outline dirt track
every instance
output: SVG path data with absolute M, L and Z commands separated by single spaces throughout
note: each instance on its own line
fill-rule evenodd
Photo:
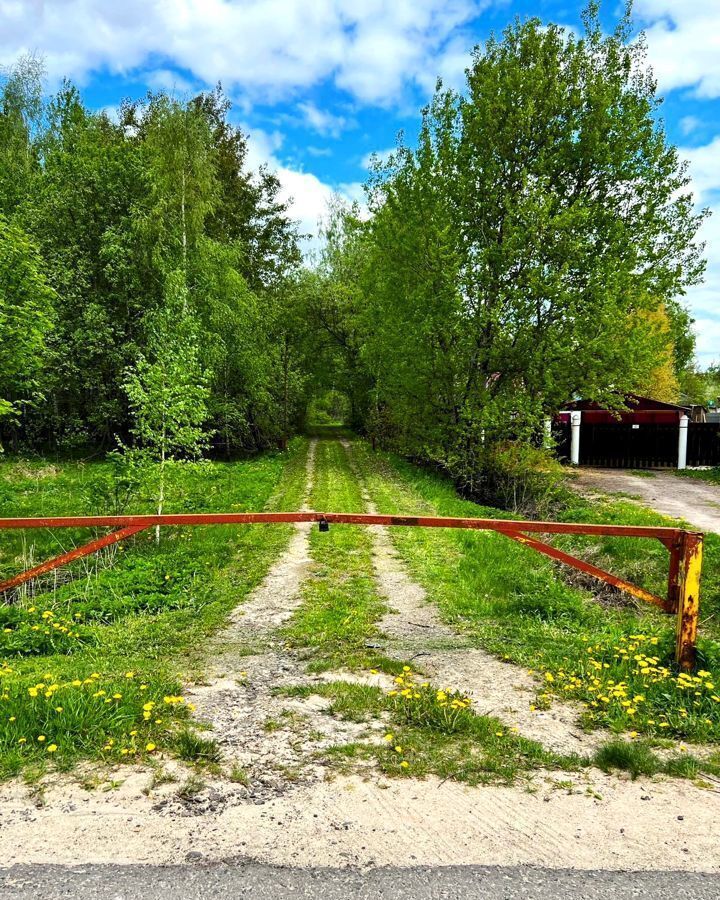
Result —
M 584 493 L 594 493 L 625 494 L 662 514 L 681 520 L 694 526 L 700 530 L 720 533 L 720 488 L 702 481 L 678 476 L 672 472 L 658 471 L 649 472 L 646 476 L 635 475 L 631 472 L 616 469 L 582 468 L 577 470 L 572 483 Z
M 302 602 L 300 587 L 310 565 L 307 530 L 298 527 L 284 555 L 236 613 L 210 650 L 206 682 L 188 687 L 203 718 L 212 726 L 226 762 L 238 763 L 248 774 L 247 784 L 214 775 L 192 797 L 179 797 L 177 783 L 159 781 L 153 772 L 136 768 L 117 769 L 104 790 L 87 790 L 69 779 L 55 778 L 42 797 L 20 781 L 0 787 L 0 858 L 3 866 L 18 863 L 171 863 L 244 858 L 276 865 L 335 867 L 354 866 L 539 865 L 557 868 L 719 871 L 720 797 L 715 789 L 663 778 L 632 780 L 587 769 L 580 773 L 541 772 L 513 787 L 470 787 L 450 782 L 386 779 L 371 767 L 350 776 L 335 777 L 315 756 L 315 751 L 349 740 L 381 740 L 382 721 L 368 725 L 344 722 L 329 714 L 322 697 L 282 700 L 292 718 L 276 730 L 265 727 L 277 705 L 273 688 L 331 678 L 366 679 L 382 685 L 384 677 L 340 672 L 308 675 L 300 655 L 286 649 L 274 630 Z M 384 529 L 375 529 L 373 566 L 379 590 L 389 606 L 381 625 L 386 652 L 403 654 L 432 645 L 421 661 L 435 680 L 472 693 L 478 712 L 488 712 L 549 746 L 586 752 L 598 742 L 577 729 L 573 707 L 556 704 L 550 712 L 530 716 L 527 701 L 534 682 L 526 672 L 466 646 L 455 632 L 443 624 L 419 585 L 412 581 Z M 183 781 L 188 773 L 179 762 L 164 761 L 164 775 Z M 313 477 L 313 451 L 308 457 L 308 493 Z

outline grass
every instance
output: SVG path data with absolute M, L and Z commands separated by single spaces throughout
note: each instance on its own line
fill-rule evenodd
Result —
M 511 783 L 530 770 L 542 767 L 576 770 L 588 762 L 577 756 L 561 756 L 546 750 L 538 743 L 522 737 L 506 727 L 496 718 L 477 714 L 471 709 L 469 700 L 456 692 L 435 689 L 407 667 L 396 679 L 396 688 L 386 693 L 377 687 L 338 681 L 289 689 L 285 693 L 294 696 L 320 695 L 331 699 L 330 712 L 348 721 L 363 722 L 381 717 L 388 728 L 381 743 L 356 742 L 332 748 L 330 757 L 340 769 L 345 769 L 350 761 L 373 759 L 386 775 L 423 778 L 432 775 L 472 784 L 487 783 Z
M 651 607 L 603 606 L 587 591 L 570 583 L 555 564 L 495 533 L 433 529 L 391 528 L 393 541 L 415 579 L 424 586 L 445 620 L 478 645 L 509 661 L 527 666 L 541 678 L 537 706 L 548 706 L 556 696 L 575 699 L 584 707 L 584 725 L 662 738 L 675 737 L 691 741 L 720 741 L 720 647 L 706 618 L 719 611 L 718 587 L 720 548 L 717 537 L 708 535 L 703 598 L 705 625 L 699 646 L 701 664 L 691 681 L 679 676 L 673 667 L 674 621 Z M 442 515 L 499 518 L 508 514 L 461 499 L 447 480 L 430 471 L 417 469 L 393 455 L 372 454 L 365 444 L 357 444 L 356 454 L 372 497 L 382 513 L 433 513 Z M 660 591 L 668 555 L 659 542 L 648 547 L 648 541 L 606 538 L 590 547 L 583 539 L 563 539 L 562 545 L 591 555 L 596 563 Z M 668 524 L 661 516 L 620 500 L 594 505 L 571 495 L 562 516 L 565 520 L 657 524 Z
M 720 485 L 720 466 L 707 469 L 695 469 L 675 470 L 675 474 L 681 477 L 704 481 L 708 483 L 716 486 Z
M 37 593 L 22 592 L 0 611 L 0 778 L 8 778 L 32 767 L 70 769 L 81 757 L 112 761 L 147 757 L 162 751 L 193 754 L 185 729 L 190 709 L 181 696 L 181 675 L 194 665 L 207 636 L 222 626 L 229 611 L 260 581 L 289 538 L 291 528 L 276 526 L 217 527 L 164 530 L 158 547 L 151 535 L 141 535 L 91 567 L 75 566 L 65 583 L 44 582 Z M 173 466 L 167 511 L 297 509 L 304 489 L 306 441 L 297 440 L 287 454 L 275 454 L 240 462 Z M 108 482 L 114 477 L 111 464 L 68 462 L 51 466 L 33 461 L 12 460 L 0 462 L 0 516 L 106 512 L 110 507 Z M 4 576 L 22 567 L 30 558 L 41 559 L 58 551 L 58 544 L 88 539 L 86 533 L 32 531 L 33 545 L 23 544 L 22 532 L 0 532 L 0 570 Z M 129 499 L 128 512 L 151 510 L 151 499 L 140 494 Z
M 217 744 L 190 729 L 190 707 L 181 696 L 181 675 L 201 663 L 204 640 L 222 625 L 228 613 L 262 578 L 286 545 L 291 526 L 168 530 L 158 547 L 149 535 L 124 544 L 89 568 L 77 565 L 69 582 L 44 582 L 40 593 L 25 592 L 0 609 L 0 777 L 21 773 L 37 780 L 48 768 L 69 769 L 80 759 L 138 760 L 166 752 L 209 769 L 218 761 Z M 692 777 L 716 766 L 682 753 L 664 761 L 651 747 L 670 738 L 711 742 L 720 739 L 720 652 L 712 617 L 720 610 L 720 544 L 714 536 L 707 538 L 700 668 L 691 678 L 678 676 L 672 666 L 673 622 L 650 607 L 599 603 L 552 562 L 496 533 L 397 527 L 390 536 L 410 571 L 467 644 L 478 645 L 537 673 L 539 708 L 561 697 L 579 701 L 587 728 L 602 726 L 631 737 L 605 746 L 595 763 L 641 775 L 656 765 L 657 771 Z M 380 720 L 388 725 L 383 744 L 348 744 L 329 753 L 339 766 L 371 758 L 388 774 L 452 778 L 470 783 L 511 780 L 536 767 L 574 769 L 589 761 L 558 756 L 506 729 L 497 719 L 475 714 L 461 695 L 423 683 L 404 661 L 383 656 L 379 623 L 386 609 L 373 577 L 373 532 L 361 527 L 339 526 L 310 532 L 311 569 L 302 587 L 302 603 L 280 634 L 286 645 L 301 652 L 311 671 L 380 669 L 399 679 L 392 691 L 340 682 L 298 689 L 331 697 L 333 714 L 355 721 Z M 372 454 L 365 443 L 353 442 L 352 461 L 331 428 L 319 429 L 311 508 L 333 511 L 364 511 L 363 484 L 381 512 L 503 517 L 506 513 L 461 499 L 449 481 L 389 454 Z M 294 510 L 302 503 L 305 482 L 306 442 L 297 440 L 289 452 L 242 462 L 173 467 L 168 510 L 261 509 Z M 16 460 L 0 463 L 0 515 L 105 512 L 113 503 L 112 472 L 107 463 L 49 465 Z M 656 591 L 662 590 L 667 557 L 664 547 L 637 540 L 561 537 L 561 545 Z M 560 515 L 567 520 L 659 524 L 667 520 L 622 499 L 591 503 L 569 494 Z M 56 553 L 58 540 L 85 540 L 85 535 L 38 531 L 23 545 L 21 532 L 0 533 L 0 572 L 7 575 L 28 561 Z M 151 508 L 151 499 L 137 495 L 128 504 L 134 512 Z M 273 719 L 267 729 L 285 726 Z
M 634 781 L 640 775 L 651 777 L 660 773 L 666 774 L 674 777 L 697 778 L 703 774 L 720 775 L 720 764 L 716 754 L 714 758 L 701 761 L 689 753 L 680 753 L 664 759 L 660 756 L 645 742 L 628 742 L 620 740 L 614 740 L 606 743 L 597 750 L 593 758 L 593 764 L 607 773 L 616 770 L 628 772 Z
M 204 738 L 188 728 L 183 728 L 176 736 L 173 742 L 174 749 L 178 757 L 185 761 L 206 764 L 219 762 L 221 757 L 219 746 L 215 740 Z
M 367 647 L 378 635 L 377 622 L 386 608 L 377 593 L 372 568 L 372 535 L 366 528 L 343 526 L 333 527 L 325 533 L 313 528 L 310 537 L 310 552 L 314 563 L 302 587 L 302 604 L 283 633 L 289 646 L 311 651 L 311 670 L 320 671 L 340 666 L 365 668 L 378 663 L 378 654 Z M 346 451 L 337 440 L 319 440 L 316 453 L 316 472 L 310 504 L 311 508 L 326 511 L 362 512 L 364 507 L 360 486 L 351 468 Z

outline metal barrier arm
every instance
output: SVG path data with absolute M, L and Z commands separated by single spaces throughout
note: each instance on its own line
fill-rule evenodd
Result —
M 629 594 L 659 607 L 670 614 L 676 610 L 669 599 L 660 597 L 640 587 L 611 574 L 585 561 L 566 553 L 555 547 L 530 536 L 519 533 L 504 532 L 512 539 L 556 560 L 601 580 Z
M 0 584 L 0 593 L 11 590 L 29 581 L 75 560 L 89 555 L 105 547 L 145 530 L 145 526 L 136 525 L 118 529 L 88 543 L 44 562 Z
M 316 522 L 325 521 L 330 523 L 366 525 L 436 527 L 499 531 L 639 537 L 650 537 L 658 539 L 668 547 L 683 533 L 681 529 L 665 527 L 624 526 L 538 521 L 472 518 L 343 513 L 301 512 L 280 512 L 276 513 L 219 513 L 64 517 L 0 518 L 0 530 L 9 529 L 56 527 L 120 527 L 140 525 L 145 529 L 157 525 L 164 526 Z
M 682 669 L 690 669 L 694 664 L 699 602 L 699 586 L 702 561 L 702 534 L 669 527 L 652 527 L 469 518 L 306 512 L 284 513 L 227 513 L 25 518 L 0 518 L 0 529 L 87 527 L 109 527 L 116 530 L 0 583 L 1 594 L 45 573 L 154 526 L 203 526 L 210 525 L 318 522 L 325 531 L 330 523 L 360 525 L 435 527 L 495 531 L 556 560 L 586 573 L 677 616 L 676 658 Z M 670 551 L 670 560 L 667 597 L 663 598 L 563 551 L 535 537 L 531 534 L 567 534 L 653 538 L 659 540 Z

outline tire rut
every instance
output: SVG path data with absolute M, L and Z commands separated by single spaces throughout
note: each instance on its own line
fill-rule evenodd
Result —
M 393 543 L 388 529 L 383 526 L 371 526 L 374 533 L 373 562 L 378 586 L 390 609 L 380 622 L 380 629 L 387 639 L 384 651 L 393 657 L 417 661 L 418 668 L 440 685 L 458 690 L 470 697 L 476 713 L 498 717 L 509 728 L 555 752 L 591 755 L 609 736 L 602 732 L 586 733 L 578 726 L 581 707 L 556 701 L 549 710 L 531 710 L 532 701 L 538 691 L 538 683 L 531 675 L 514 664 L 506 663 L 484 651 L 470 646 L 467 638 L 443 622 L 435 606 L 428 599 L 424 588 L 411 578 Z M 353 471 L 360 483 L 367 513 L 378 513 L 349 441 L 342 441 Z
M 230 617 L 230 625 L 215 638 L 209 649 L 210 661 L 204 681 L 193 685 L 186 691 L 186 698 L 195 705 L 197 718 L 211 729 L 226 765 L 238 767 L 244 772 L 246 785 L 214 785 L 223 803 L 250 800 L 261 803 L 298 785 L 312 783 L 324 777 L 326 769 L 315 757 L 318 752 L 331 746 L 367 737 L 382 725 L 367 726 L 339 720 L 324 713 L 331 702 L 316 695 L 306 698 L 278 697 L 282 689 L 325 682 L 328 675 L 308 676 L 297 654 L 287 649 L 278 630 L 302 603 L 302 586 L 312 563 L 309 545 L 310 523 L 298 523 L 286 549 L 262 582 Z M 314 480 L 316 441 L 311 441 L 308 452 L 304 511 L 308 511 Z

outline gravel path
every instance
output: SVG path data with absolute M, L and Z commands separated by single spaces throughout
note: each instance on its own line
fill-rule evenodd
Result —
M 655 471 L 642 476 L 624 470 L 595 468 L 581 468 L 574 473 L 572 482 L 582 493 L 589 494 L 605 493 L 614 494 L 625 494 L 664 515 L 685 521 L 700 530 L 720 533 L 720 488 L 702 481 L 681 477 L 669 472 Z

